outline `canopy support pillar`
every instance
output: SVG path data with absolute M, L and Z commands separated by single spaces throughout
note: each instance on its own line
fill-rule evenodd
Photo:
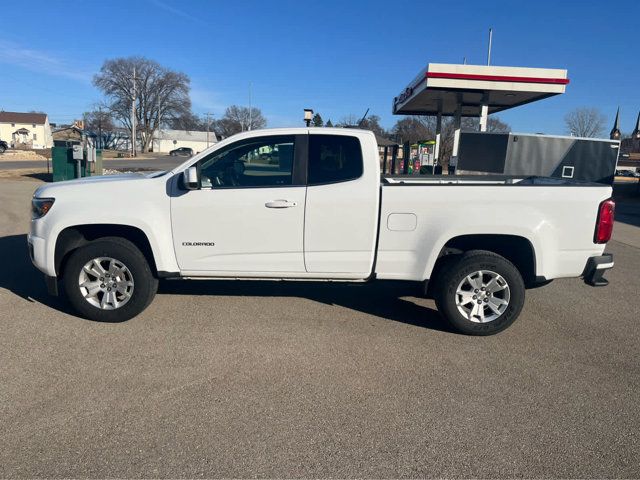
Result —
M 454 118 L 454 139 L 452 153 L 452 157 L 457 157 L 458 153 L 460 136 L 461 126 L 462 109 L 462 105 L 458 104 Z
M 485 132 L 487 131 L 488 111 L 488 106 L 486 103 L 481 105 L 479 128 L 480 132 Z
M 441 138 L 442 122 L 442 107 L 441 102 L 439 102 L 437 115 L 436 118 L 436 141 L 434 151 L 434 166 L 439 163 L 440 155 Z
M 456 168 L 457 164 L 459 146 L 461 127 L 462 108 L 462 104 L 458 103 L 454 118 L 454 134 L 452 151 L 452 155 L 449 164 L 451 166 Z

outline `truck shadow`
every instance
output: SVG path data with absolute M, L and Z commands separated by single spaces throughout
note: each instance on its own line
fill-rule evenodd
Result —
M 640 199 L 633 201 L 629 200 L 625 201 L 617 201 L 616 204 L 615 221 L 625 223 L 634 226 L 640 226 Z M 615 225 L 614 230 L 615 232 Z
M 320 282 L 249 281 L 222 280 L 200 280 L 196 281 L 161 281 L 158 294 L 185 295 L 203 295 L 212 296 L 213 303 L 216 296 L 249 297 L 292 297 L 305 298 L 328 305 L 336 305 L 388 320 L 435 330 L 451 332 L 436 310 L 415 303 L 400 297 L 420 295 L 418 286 L 399 282 L 377 282 L 357 284 Z M 71 315 L 76 315 L 66 301 L 61 298 L 48 295 L 42 275 L 30 262 L 26 234 L 0 237 L 0 263 L 4 267 L 0 269 L 0 289 L 5 289 L 28 301 L 41 303 L 55 310 Z
M 435 309 L 420 305 L 402 297 L 418 297 L 420 293 L 419 285 L 405 282 L 389 282 L 377 281 L 369 283 L 282 281 L 206 280 L 181 281 L 168 280 L 160 283 L 159 294 L 186 295 L 209 295 L 233 297 L 291 297 L 308 299 L 327 305 L 336 305 L 380 318 L 433 330 L 453 332 Z
M 41 303 L 64 313 L 73 314 L 69 306 L 61 298 L 48 295 L 42 274 L 33 266 L 30 260 L 27 243 L 27 234 L 0 237 L 0 272 L 0 289 L 6 289 L 27 301 Z

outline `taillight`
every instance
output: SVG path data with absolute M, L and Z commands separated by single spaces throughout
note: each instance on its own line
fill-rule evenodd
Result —
M 611 239 L 614 223 L 615 202 L 611 199 L 609 199 L 604 201 L 600 204 L 594 239 L 595 243 L 600 244 L 606 243 Z

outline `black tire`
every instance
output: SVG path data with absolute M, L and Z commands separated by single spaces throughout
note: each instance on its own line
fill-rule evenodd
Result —
M 464 334 L 484 336 L 496 334 L 510 326 L 518 317 L 524 305 L 525 293 L 525 288 L 522 276 L 516 267 L 509 261 L 503 257 L 492 252 L 480 250 L 473 250 L 457 256 L 455 260 L 448 262 L 439 272 L 434 290 L 437 308 L 454 329 Z M 493 320 L 483 323 L 469 319 L 461 313 L 456 302 L 458 296 L 456 292 L 458 287 L 466 277 L 478 271 L 487 271 L 494 272 L 501 276 L 507 284 L 510 298 L 506 307 L 498 317 Z M 506 294 L 495 291 L 494 297 L 503 296 Z M 484 309 L 490 313 L 489 306 L 482 304 Z
M 0 146 L 0 154 L 4 153 L 5 151 L 6 150 L 4 146 Z
M 157 291 L 158 281 L 153 274 L 146 259 L 139 249 L 131 242 L 125 239 L 117 237 L 106 237 L 91 242 L 79 248 L 73 252 L 66 263 L 62 278 L 62 282 L 66 295 L 74 309 L 82 316 L 91 320 L 105 322 L 120 322 L 130 319 L 142 312 L 152 301 Z M 113 258 L 125 265 L 133 278 L 133 290 L 130 298 L 123 306 L 110 310 L 104 310 L 91 304 L 84 298 L 79 285 L 79 276 L 84 266 L 93 258 L 108 257 Z

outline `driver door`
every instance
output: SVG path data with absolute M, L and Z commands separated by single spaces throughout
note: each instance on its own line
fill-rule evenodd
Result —
M 231 275 L 235 272 L 250 272 L 255 275 L 275 273 L 299 273 L 305 271 L 303 245 L 304 217 L 306 192 L 304 167 L 306 159 L 307 135 L 270 135 L 240 140 L 215 151 L 198 162 L 200 185 L 198 190 L 178 191 L 171 198 L 171 212 L 174 247 L 181 271 L 201 275 Z

